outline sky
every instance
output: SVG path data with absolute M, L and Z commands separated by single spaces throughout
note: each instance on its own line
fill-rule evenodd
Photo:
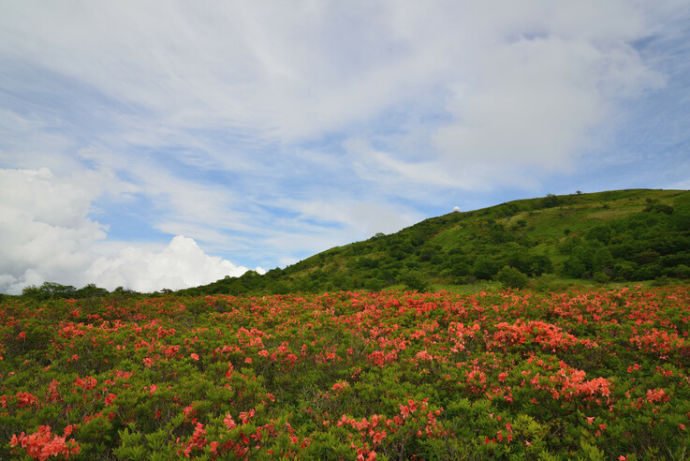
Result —
M 285 266 L 332 247 L 399 230 L 428 217 L 489 206 L 515 199 L 629 188 L 690 189 L 690 2 L 673 0 L 627 1 L 346 1 L 69 1 L 0 0 L 0 292 L 16 294 L 27 286 L 50 281 L 79 287 L 92 283 L 111 290 L 119 286 L 145 292 L 196 286 L 254 269 L 259 272 Z

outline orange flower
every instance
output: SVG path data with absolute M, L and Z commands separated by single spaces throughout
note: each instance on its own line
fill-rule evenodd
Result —
M 15 447 L 19 445 L 26 450 L 26 454 L 35 459 L 42 461 L 47 459 L 52 456 L 64 455 L 67 459 L 73 454 L 78 454 L 80 450 L 79 444 L 72 440 L 67 442 L 65 438 L 51 433 L 51 426 L 40 426 L 39 430 L 35 433 L 26 435 L 23 431 L 19 436 L 13 434 L 10 442 L 10 446 Z
M 374 443 L 379 444 L 387 435 L 386 431 L 384 430 L 382 430 L 382 431 L 374 433 L 373 438 Z
M 227 414 L 223 421 L 229 431 L 235 428 L 236 426 L 236 424 L 231 415 L 232 414 Z

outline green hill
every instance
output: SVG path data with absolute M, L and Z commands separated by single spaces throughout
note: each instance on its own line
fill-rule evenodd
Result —
M 690 191 L 634 189 L 585 194 L 574 194 L 513 201 L 474 211 L 453 213 L 428 219 L 390 235 L 377 234 L 368 240 L 329 249 L 283 269 L 275 268 L 263 276 L 251 271 L 238 278 L 226 278 L 210 284 L 180 291 L 192 295 L 220 293 L 239 294 L 263 294 L 301 291 L 312 292 L 352 289 L 376 290 L 395 285 L 422 290 L 433 284 L 462 284 L 485 280 L 500 280 L 504 285 L 520 287 L 532 280 L 585 279 L 601 282 L 649 280 L 663 278 L 690 279 Z

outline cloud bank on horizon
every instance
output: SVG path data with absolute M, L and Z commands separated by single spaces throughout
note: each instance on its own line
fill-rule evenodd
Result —
M 79 286 L 92 282 L 110 289 L 121 286 L 143 291 L 198 285 L 256 268 L 281 266 L 330 247 L 397 230 L 432 215 L 544 194 L 637 187 L 690 188 L 690 87 L 690 15 L 687 1 L 516 2 L 271 2 L 74 2 L 66 4 L 0 1 L 0 292 L 18 293 L 27 285 L 51 281 Z

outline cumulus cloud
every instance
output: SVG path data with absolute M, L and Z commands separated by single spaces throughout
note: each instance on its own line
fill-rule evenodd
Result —
M 227 276 L 238 277 L 248 270 L 246 267 L 238 266 L 222 258 L 208 255 L 198 246 L 194 239 L 182 236 L 175 236 L 166 247 L 159 251 L 155 251 L 129 246 L 122 248 L 117 256 L 96 258 L 85 272 L 86 279 L 97 281 L 98 285 L 112 290 L 119 286 L 128 287 L 137 291 L 148 292 L 163 288 L 178 289 L 209 283 Z
M 3 277 L 2 291 L 18 292 L 25 284 L 35 284 L 47 280 L 65 283 L 82 271 L 89 263 L 90 248 L 106 235 L 102 226 L 88 217 L 91 192 L 85 189 L 80 183 L 54 177 L 48 169 L 34 170 L 6 170 L 0 170 L 0 195 L 3 199 L 0 203 L 0 273 Z
M 227 275 L 238 276 L 248 270 L 219 257 L 207 255 L 192 238 L 177 236 L 166 246 L 118 242 L 106 244 L 107 228 L 89 217 L 93 202 L 110 183 L 112 192 L 118 189 L 115 180 L 105 172 L 81 172 L 73 177 L 58 177 L 46 168 L 36 170 L 0 169 L 0 238 L 0 292 L 19 293 L 26 285 L 37 285 L 49 281 L 80 286 L 91 283 L 111 289 L 120 286 L 145 291 L 151 291 L 163 288 L 177 289 L 212 282 Z M 120 184 L 119 189 L 125 192 L 130 188 Z

